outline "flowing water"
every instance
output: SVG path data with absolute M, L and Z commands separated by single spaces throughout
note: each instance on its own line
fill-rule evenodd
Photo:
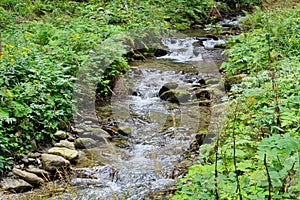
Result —
M 133 200 L 144 199 L 168 199 L 168 193 L 176 188 L 176 180 L 181 177 L 196 158 L 197 153 L 190 153 L 198 149 L 192 146 L 198 143 L 206 143 L 217 132 L 216 125 L 224 107 L 221 100 L 224 95 L 223 85 L 220 80 L 220 75 L 214 59 L 221 52 L 211 48 L 217 43 L 224 43 L 223 40 L 214 40 L 207 38 L 185 37 L 187 38 L 166 38 L 162 42 L 168 49 L 168 54 L 164 56 L 142 62 L 133 62 L 131 71 L 118 81 L 115 88 L 111 103 L 98 109 L 98 116 L 104 130 L 110 131 L 112 137 L 101 142 L 95 147 L 84 150 L 90 162 L 82 163 L 75 170 L 77 175 L 72 178 L 72 182 L 77 192 L 70 194 L 64 194 L 64 198 L 88 200 L 86 199 L 129 199 Z M 159 98 L 158 93 L 161 87 L 168 83 L 178 83 L 177 89 L 191 92 L 189 97 L 176 103 L 165 102 Z M 198 89 L 210 91 L 209 105 L 201 105 L 192 93 Z M 201 141 L 196 138 L 201 133 L 208 133 L 206 137 L 202 137 Z

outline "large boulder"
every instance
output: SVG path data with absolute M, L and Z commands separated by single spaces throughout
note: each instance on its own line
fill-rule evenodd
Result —
M 68 160 L 72 160 L 76 158 L 78 156 L 78 152 L 77 150 L 73 150 L 65 147 L 54 147 L 48 150 L 49 155 L 50 154 L 53 154 L 61 156 Z
M 50 154 L 42 154 L 41 157 L 44 169 L 52 172 L 58 170 L 66 169 L 70 167 L 70 162 L 61 156 Z
M 0 184 L 2 189 L 8 191 L 17 193 L 21 192 L 25 192 L 30 190 L 34 187 L 32 185 L 22 179 L 18 179 L 6 178 Z
M 16 175 L 28 182 L 34 185 L 40 185 L 44 183 L 44 180 L 36 175 L 36 174 L 28 172 L 15 168 L 13 168 L 12 172 Z

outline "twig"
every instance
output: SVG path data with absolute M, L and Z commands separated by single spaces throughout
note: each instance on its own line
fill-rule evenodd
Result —
M 219 200 L 218 189 L 218 181 L 217 183 L 218 175 L 218 168 L 217 170 L 218 164 L 218 153 L 219 141 L 219 137 L 217 137 L 217 139 L 215 147 L 215 158 L 216 156 L 215 161 L 215 189 L 214 194 L 215 192 L 215 200 Z
M 272 190 L 272 183 L 271 179 L 267 165 L 266 158 L 266 154 L 264 154 L 264 165 L 266 169 L 268 180 L 269 185 L 268 190 L 268 194 L 269 192 L 268 196 L 268 200 L 271 200 L 272 198 L 271 194 Z

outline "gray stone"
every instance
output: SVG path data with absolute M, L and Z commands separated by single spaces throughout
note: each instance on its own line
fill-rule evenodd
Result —
M 79 154 L 77 158 L 76 159 L 76 166 L 74 167 L 79 168 L 83 168 L 90 167 L 92 166 L 92 162 L 94 161 L 88 159 L 86 155 L 83 151 L 79 151 Z
M 55 147 L 64 147 L 70 149 L 75 150 L 75 146 L 73 142 L 70 142 L 66 140 L 61 140 L 60 142 L 55 144 Z
M 70 162 L 61 156 L 59 156 L 51 154 L 42 154 L 41 156 L 44 169 L 48 171 L 53 171 L 65 169 L 69 168 L 70 164 Z
M 49 179 L 50 173 L 48 171 L 38 168 L 35 167 L 31 165 L 25 170 L 31 173 L 33 173 L 40 177 L 45 179 Z
M 79 134 L 84 132 L 86 130 L 79 128 L 75 128 L 73 131 Z
M 81 137 L 91 138 L 99 142 L 105 142 L 111 138 L 110 134 L 106 131 L 101 128 L 93 128 L 89 130 L 92 132 L 87 132 L 81 135 Z
M 206 80 L 207 85 L 209 85 L 218 84 L 220 81 L 220 79 L 216 78 L 213 78 Z
M 55 138 L 60 139 L 66 139 L 67 137 L 67 133 L 64 131 L 58 130 L 60 131 L 58 131 L 54 134 Z
M 67 159 L 68 160 L 72 160 L 78 156 L 78 152 L 79 151 L 70 149 L 63 147 L 54 147 L 48 150 L 49 155 L 50 154 L 53 154 L 61 156 Z
M 95 147 L 97 143 L 94 139 L 90 138 L 78 138 L 74 141 L 76 142 L 74 143 L 76 148 L 82 149 L 86 148 Z
M 28 156 L 30 158 L 37 158 L 41 156 L 41 154 L 37 152 L 33 153 L 29 153 Z
M 16 193 L 29 191 L 30 190 L 34 187 L 33 186 L 27 182 L 21 179 L 17 179 L 7 178 L 0 183 L 2 189 L 4 189 L 4 190 Z
M 28 172 L 15 168 L 13 168 L 12 172 L 16 175 L 28 182 L 35 185 L 39 185 L 44 183 L 44 180 L 36 175 L 36 174 Z

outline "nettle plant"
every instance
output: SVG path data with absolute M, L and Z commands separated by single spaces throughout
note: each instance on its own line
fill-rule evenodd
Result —
M 259 13 L 259 17 L 264 23 L 253 24 L 251 32 L 235 37 L 232 41 L 232 47 L 224 53 L 229 54 L 229 59 L 221 66 L 228 76 L 243 73 L 248 74 L 239 85 L 235 85 L 230 89 L 231 101 L 228 112 L 227 120 L 219 136 L 211 147 L 204 146 L 200 147 L 200 159 L 198 164 L 190 168 L 188 175 L 180 182 L 179 189 L 173 199 L 299 199 L 300 193 L 300 134 L 300 120 L 299 109 L 300 105 L 299 86 L 300 77 L 299 64 L 299 30 L 300 24 L 298 7 L 281 11 L 275 11 L 263 14 Z M 250 20 L 256 18 L 255 14 L 254 17 L 248 16 Z
M 3 35 L 3 49 L 0 61 L 0 102 L 1 106 L 0 111 L 0 143 L 1 147 L 0 154 L 2 163 L 13 155 L 16 155 L 31 147 L 30 143 L 53 137 L 52 134 L 58 128 L 59 124 L 67 122 L 72 112 L 72 107 L 71 97 L 73 85 L 71 76 L 66 73 L 67 69 L 55 63 L 44 57 L 42 52 L 38 50 L 36 44 L 32 43 L 31 34 L 28 32 L 22 32 L 16 31 L 14 35 L 7 35 L 4 31 Z M 0 172 L 7 168 L 10 163 L 0 164 Z

